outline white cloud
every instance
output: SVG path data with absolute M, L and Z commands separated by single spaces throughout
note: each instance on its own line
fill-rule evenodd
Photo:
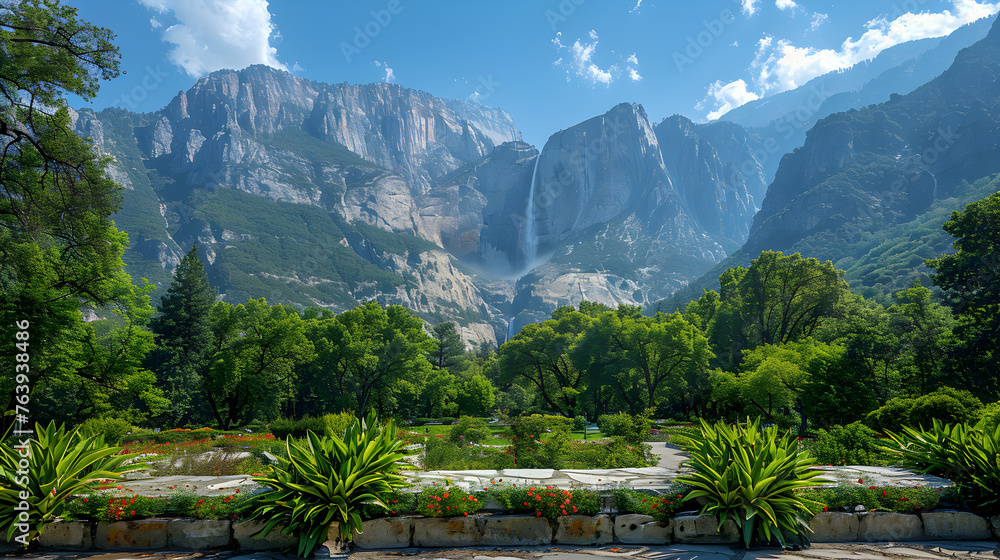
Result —
M 759 11 L 759 4 L 761 0 L 741 0 L 741 6 L 742 12 L 748 16 L 752 16 Z
M 385 73 L 381 80 L 386 83 L 394 83 L 395 78 L 394 71 L 391 67 L 389 67 L 387 62 L 381 62 L 376 60 L 372 62 L 375 66 L 383 69 Z
M 152 29 L 156 29 L 162 27 L 162 23 L 159 21 L 154 17 L 149 20 Z
M 813 18 L 810 24 L 810 30 L 814 31 L 819 28 L 822 24 L 826 22 L 828 18 L 828 14 L 816 12 L 813 14 Z
M 786 10 L 794 10 L 800 6 L 793 0 L 776 0 L 775 4 L 778 9 L 783 11 Z
M 713 108 L 707 115 L 708 120 L 716 120 L 727 112 L 748 102 L 758 99 L 758 95 L 748 90 L 748 86 L 744 79 L 740 79 L 723 85 L 720 79 L 709 86 L 706 97 L 696 105 L 695 109 L 700 111 L 705 109 L 710 103 Z
M 637 1 L 635 5 L 630 11 L 630 13 L 638 12 L 642 3 L 643 0 L 637 0 Z
M 265 64 L 285 71 L 285 65 L 278 61 L 276 50 L 270 43 L 274 29 L 268 9 L 268 0 L 139 0 L 143 5 L 160 13 L 172 12 L 178 23 L 167 27 L 162 34 L 163 41 L 174 44 L 169 54 L 170 60 L 196 78 L 213 71 L 225 68 L 238 69 L 253 64 Z
M 968 23 L 1000 12 L 1000 2 L 994 4 L 972 0 L 952 0 L 952 9 L 939 12 L 906 13 L 890 21 L 884 17 L 874 19 L 866 23 L 867 30 L 859 39 L 847 38 L 838 50 L 795 46 L 788 40 L 779 40 L 774 44 L 770 41 L 759 43 L 757 57 L 752 67 L 756 72 L 755 85 L 760 94 L 776 93 L 797 87 L 817 76 L 836 70 L 845 68 L 874 57 L 883 50 L 900 43 L 926 38 L 943 36 Z M 813 29 L 826 19 L 824 14 L 815 14 L 820 19 L 814 19 Z
M 643 77 L 639 74 L 637 70 L 629 66 L 628 70 L 629 76 L 632 81 L 641 81 Z
M 613 65 L 604 70 L 592 61 L 598 43 L 596 31 L 590 30 L 589 37 L 594 41 L 589 43 L 577 40 L 571 45 L 567 46 L 561 43 L 561 31 L 556 36 L 552 41 L 559 52 L 565 49 L 569 51 L 571 58 L 567 72 L 567 82 L 571 79 L 571 72 L 593 85 L 600 83 L 608 85 L 613 81 L 612 72 L 617 72 L 618 68 Z M 552 63 L 557 66 L 562 64 L 563 59 L 561 58 Z
M 638 62 L 637 57 L 635 53 L 632 53 L 626 60 L 627 62 L 631 64 L 638 65 Z
M 298 73 L 305 72 L 305 69 L 300 65 L 298 61 L 294 62 L 293 66 L 290 71 L 292 73 Z

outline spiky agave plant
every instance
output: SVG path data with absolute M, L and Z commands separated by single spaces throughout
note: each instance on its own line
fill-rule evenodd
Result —
M 773 536 L 783 547 L 787 545 L 790 537 L 799 542 L 807 542 L 808 521 L 818 505 L 798 497 L 794 491 L 816 485 L 814 478 L 821 475 L 820 471 L 810 469 L 814 464 L 807 451 L 798 450 L 797 440 L 790 432 L 780 433 L 776 427 L 761 428 L 759 420 L 733 425 L 720 422 L 713 426 L 701 420 L 700 434 L 686 439 L 682 445 L 691 457 L 687 462 L 694 471 L 676 479 L 681 483 L 694 487 L 685 499 L 703 497 L 706 501 L 701 513 L 716 515 L 720 528 L 727 519 L 732 518 L 740 528 L 745 546 L 749 547 L 754 535 L 764 542 L 770 542 Z
M 121 447 L 107 446 L 102 435 L 83 435 L 78 428 L 68 432 L 64 425 L 57 425 L 53 420 L 47 427 L 36 423 L 34 437 L 25 449 L 0 442 L 0 527 L 7 527 L 6 540 L 12 542 L 15 531 L 27 525 L 29 531 L 17 540 L 26 545 L 39 535 L 44 525 L 62 514 L 68 497 L 89 491 L 91 485 L 103 480 L 120 481 L 126 473 L 149 468 L 146 464 L 124 464 L 136 454 L 120 455 Z M 26 512 L 27 522 L 21 513 Z
M 883 448 L 899 456 L 904 465 L 922 473 L 934 473 L 953 480 L 963 490 L 969 493 L 976 505 L 990 512 L 1000 512 L 1000 426 L 991 427 L 985 419 L 972 426 L 964 424 L 946 424 L 934 418 L 931 429 L 916 429 L 904 426 L 902 433 L 886 432 L 892 443 Z
M 288 458 L 278 457 L 278 463 L 267 476 L 253 479 L 274 490 L 260 496 L 253 516 L 265 523 L 258 535 L 266 535 L 279 524 L 285 524 L 284 534 L 299 535 L 298 556 L 305 557 L 324 539 L 332 522 L 338 522 L 341 540 L 348 540 L 355 533 L 363 530 L 360 509 L 364 503 L 377 503 L 385 507 L 385 496 L 397 489 L 408 485 L 398 471 L 398 462 L 405 456 L 392 419 L 382 425 L 375 414 L 369 414 L 362 423 L 356 420 L 345 432 L 343 438 L 318 436 L 310 430 L 302 440 L 286 439 Z

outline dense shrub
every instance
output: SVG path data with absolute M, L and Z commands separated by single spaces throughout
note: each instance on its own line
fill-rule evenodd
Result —
M 367 520 L 382 517 L 407 515 L 416 513 L 417 494 L 410 492 L 393 491 L 387 494 L 384 498 L 386 507 L 376 503 L 366 503 L 361 506 L 359 513 L 363 520 Z
M 613 498 L 613 508 L 620 513 L 634 513 L 653 516 L 658 522 L 664 522 L 670 519 L 685 503 L 684 498 L 692 489 L 680 483 L 673 483 L 662 495 L 658 495 L 629 488 L 616 488 L 611 491 Z
M 909 423 L 909 413 L 915 403 L 915 399 L 899 397 L 888 400 L 885 405 L 869 413 L 865 420 L 866 425 L 876 431 L 884 433 L 890 431 L 900 431 L 903 425 Z
M 226 434 L 235 434 L 238 432 L 228 432 L 218 431 L 207 428 L 194 430 L 180 429 L 157 432 L 137 434 L 134 433 L 123 438 L 124 442 L 146 441 L 150 441 L 154 443 L 167 443 L 178 444 L 188 442 L 203 440 L 211 440 L 213 437 Z
M 799 498 L 819 505 L 813 512 L 842 510 L 853 512 L 855 507 L 860 505 L 869 511 L 888 511 L 898 513 L 914 513 L 928 510 L 937 506 L 945 490 L 932 488 L 871 487 L 841 484 L 833 488 L 806 489 L 799 492 Z
M 461 446 L 439 438 L 428 438 L 424 451 L 423 468 L 427 470 L 497 470 L 509 468 L 514 468 L 514 457 L 508 448 L 481 446 Z
M 481 443 L 489 439 L 493 435 L 485 421 L 479 418 L 469 416 L 465 416 L 460 419 L 459 423 L 450 428 L 449 434 L 449 438 L 452 443 L 458 444 Z
M 324 433 L 329 437 L 337 437 L 342 439 L 346 429 L 352 425 L 356 418 L 353 412 L 348 411 L 335 414 L 325 414 L 322 418 L 324 426 Z
M 554 521 L 557 517 L 567 515 L 595 515 L 600 509 L 601 498 L 597 492 L 586 490 L 573 490 L 557 489 L 551 486 L 533 486 L 528 488 L 526 492 L 525 507 L 530 508 L 534 511 L 536 516 L 545 517 Z
M 932 393 L 916 398 L 894 397 L 882 407 L 868 414 L 865 423 L 874 429 L 883 433 L 888 431 L 899 432 L 906 426 L 930 428 L 935 419 L 945 423 L 969 423 L 975 420 L 982 406 L 982 402 L 968 391 L 943 386 Z
M 1000 424 L 1000 401 L 986 406 L 981 409 L 978 414 L 977 421 L 984 421 L 986 430 L 995 430 Z
M 909 425 L 914 427 L 931 428 L 935 419 L 945 423 L 968 423 L 974 418 L 974 412 L 970 410 L 954 397 L 948 394 L 932 393 L 916 400 L 908 416 Z
M 288 419 L 278 419 L 272 422 L 269 427 L 271 432 L 277 439 L 284 440 L 290 435 L 295 438 L 305 438 L 309 430 L 321 436 L 326 435 L 327 423 L 323 417 L 316 417 L 306 416 L 298 420 Z
M 818 463 L 834 465 L 848 464 L 853 465 L 870 465 L 884 461 L 880 453 L 880 447 L 876 438 L 876 432 L 859 421 L 845 426 L 836 426 L 831 431 L 819 430 L 817 439 L 812 449 Z
M 206 519 L 237 519 L 248 512 L 253 504 L 253 495 L 249 493 L 242 493 L 237 489 L 224 496 L 201 497 L 189 492 L 178 493 L 164 497 L 147 497 L 130 494 L 86 494 L 74 497 L 67 505 L 68 519 L 92 520 L 113 522 L 164 516 Z
M 626 413 L 622 412 L 613 415 L 609 414 L 600 415 L 597 419 L 596 423 L 600 431 L 606 436 L 624 435 L 629 429 L 629 425 L 631 422 L 631 416 Z
M 118 445 L 126 434 L 132 430 L 131 424 L 125 420 L 117 418 L 93 418 L 84 422 L 80 427 L 81 434 L 88 435 L 102 435 L 106 444 L 112 446 Z
M 570 431 L 573 420 L 560 416 L 539 415 L 524 415 L 517 417 L 511 427 L 513 450 L 517 468 L 562 468 L 569 449 Z
M 423 489 L 417 497 L 416 502 L 416 513 L 431 517 L 440 517 L 465 516 L 480 510 L 485 504 L 476 496 L 468 493 L 460 488 L 452 486 L 432 486 Z

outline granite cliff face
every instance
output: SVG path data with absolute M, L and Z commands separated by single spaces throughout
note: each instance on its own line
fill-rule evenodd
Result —
M 164 287 L 183 253 L 197 240 L 215 289 L 230 300 L 267 296 L 270 301 L 345 309 L 373 296 L 386 304 L 402 304 L 433 321 L 456 320 L 469 342 L 496 341 L 493 324 L 505 321 L 485 302 L 470 275 L 443 246 L 439 216 L 420 205 L 434 181 L 492 152 L 497 145 L 520 140 L 520 133 L 503 111 L 440 98 L 386 83 L 363 86 L 315 83 L 260 65 L 241 70 L 215 72 L 179 94 L 161 111 L 144 115 L 111 108 L 98 114 L 85 109 L 75 115 L 78 134 L 91 137 L 100 150 L 116 158 L 108 173 L 128 189 L 117 220 L 133 242 L 126 257 L 134 277 L 143 276 Z
M 131 272 L 164 287 L 182 255 L 196 240 L 214 287 L 233 302 L 255 297 L 302 306 L 319 305 L 340 311 L 367 299 L 406 306 L 432 322 L 455 321 L 469 342 L 503 342 L 512 316 L 516 326 L 547 317 L 555 307 L 587 299 L 609 304 L 646 304 L 666 296 L 722 259 L 745 239 L 764 182 L 751 135 L 730 122 L 699 125 L 677 116 L 653 126 L 640 105 L 620 104 L 607 113 L 554 134 L 540 151 L 524 143 L 509 117 L 501 110 L 448 100 L 389 84 L 354 85 L 313 83 L 267 67 L 253 66 L 243 70 L 214 72 L 155 113 L 135 114 L 118 109 L 78 112 L 75 127 L 116 160 L 109 172 L 128 189 L 117 220 L 133 242 L 126 256 Z

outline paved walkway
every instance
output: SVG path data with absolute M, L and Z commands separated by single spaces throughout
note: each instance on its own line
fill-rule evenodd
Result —
M 651 560 L 822 560 L 841 559 L 862 560 L 919 559 L 925 560 L 946 559 L 1000 559 L 1000 552 L 996 542 L 941 542 L 890 544 L 871 543 L 831 544 L 817 544 L 804 551 L 786 552 L 776 549 L 755 549 L 748 551 L 741 548 L 718 545 L 678 545 L 658 547 L 627 545 L 613 545 L 598 547 L 575 547 L 569 546 L 551 547 L 470 549 L 407 549 L 354 552 L 332 556 L 331 560 L 376 560 L 404 558 L 418 560 L 603 560 L 613 558 Z M 93 553 L 43 552 L 26 553 L 16 557 L 27 560 L 288 560 L 295 556 L 272 552 L 253 553 L 232 551 L 198 553 L 177 551 Z M 14 554 L 0 556 L 14 558 Z
M 682 462 L 688 458 L 687 455 L 682 452 L 678 446 L 667 442 L 645 442 L 645 444 L 650 445 L 653 453 L 659 457 L 657 467 L 665 468 L 677 472 Z

